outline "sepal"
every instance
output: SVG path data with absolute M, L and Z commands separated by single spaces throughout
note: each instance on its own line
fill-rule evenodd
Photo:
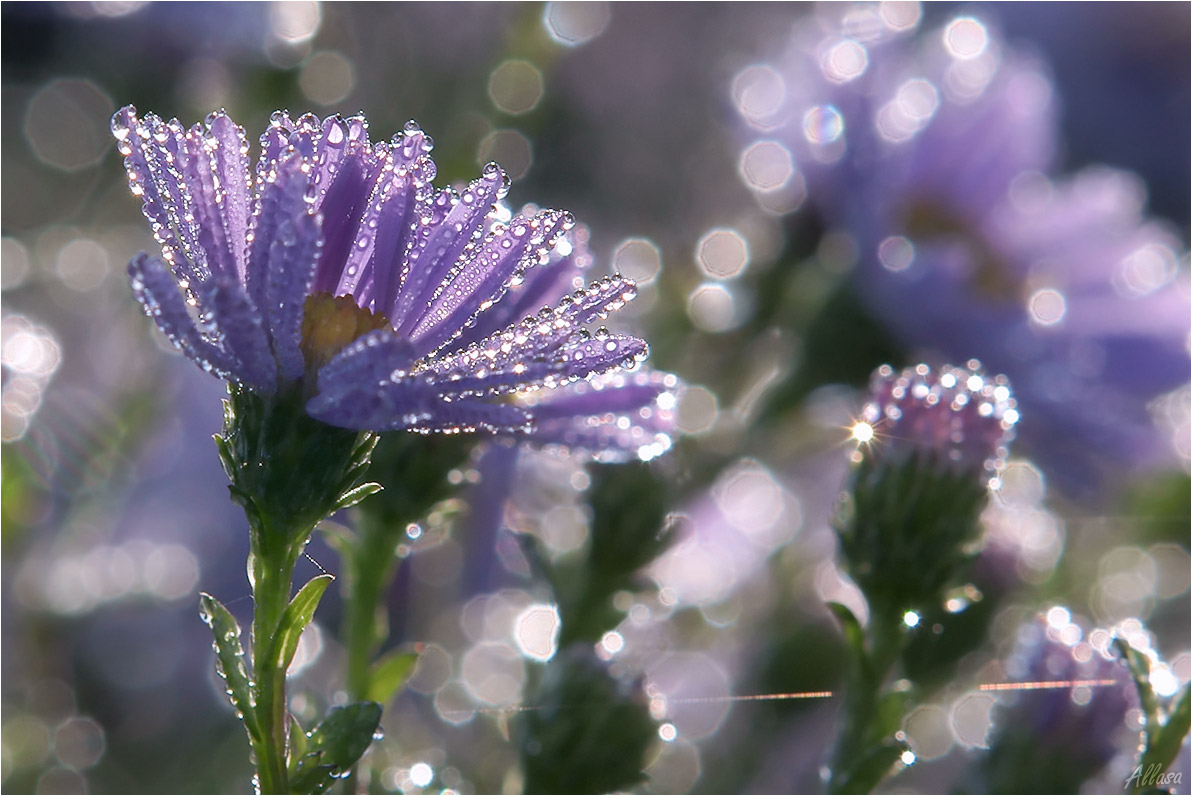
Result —
M 519 713 L 515 728 L 525 779 L 525 793 L 606 793 L 626 791 L 644 780 L 645 753 L 657 731 L 640 688 L 617 680 L 595 657 L 589 645 L 582 642 L 569 647 L 549 663 L 527 706 L 535 708 Z
M 865 656 L 865 646 L 863 630 L 859 621 L 848 607 L 841 603 L 835 602 L 828 602 L 827 607 L 840 625 L 850 654 L 857 656 L 857 660 L 863 660 Z
M 979 518 L 989 496 L 984 480 L 945 465 L 930 454 L 917 453 L 894 457 L 865 456 L 855 470 L 850 489 L 835 520 L 847 569 L 871 605 L 900 614 L 908 609 L 921 610 L 941 604 L 944 592 L 971 561 L 981 533 Z
M 584 556 L 553 562 L 534 536 L 522 536 L 523 551 L 533 570 L 550 584 L 556 596 L 562 618 L 561 647 L 579 641 L 597 642 L 603 634 L 623 618 L 623 612 L 614 607 L 613 595 L 619 591 L 639 588 L 639 571 L 673 542 L 681 526 L 666 511 L 668 493 L 665 482 L 647 462 L 621 465 L 596 465 L 590 469 L 593 485 L 588 493 L 592 514 L 590 544 Z
M 335 506 L 336 509 L 345 509 L 356 505 L 368 497 L 379 492 L 383 489 L 382 485 L 376 482 L 368 482 L 350 489 L 343 493 Z
M 266 396 L 229 384 L 229 396 L 225 403 L 224 430 L 216 439 L 221 461 L 230 479 L 233 500 L 245 507 L 253 533 L 272 537 L 266 545 L 303 543 L 315 525 L 336 510 L 356 503 L 378 490 L 364 483 L 376 435 L 331 426 L 307 415 L 301 389 Z

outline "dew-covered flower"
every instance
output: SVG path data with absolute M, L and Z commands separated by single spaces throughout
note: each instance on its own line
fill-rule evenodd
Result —
M 1045 792 L 1074 792 L 1117 757 L 1129 770 L 1137 753 L 1141 720 L 1137 690 L 1123 661 L 1116 657 L 1112 647 L 1113 633 L 1102 629 L 1087 630 L 1063 607 L 1054 607 L 1019 629 L 1014 650 L 1005 662 L 1008 685 L 999 693 L 998 703 L 993 712 L 993 729 L 989 742 L 990 751 L 981 768 L 984 778 L 980 788 L 995 792 L 1020 792 L 1024 789 Z
M 531 208 L 514 217 L 500 204 L 509 182 L 495 163 L 461 191 L 433 188 L 432 141 L 413 122 L 389 141 L 370 142 L 365 118 L 274 115 L 261 138 L 261 153 L 252 169 L 245 132 L 221 111 L 191 128 L 150 115 L 140 119 L 131 105 L 115 114 L 112 125 L 130 180 L 161 247 L 161 257 L 140 254 L 129 265 L 134 292 L 165 335 L 203 369 L 263 395 L 301 391 L 310 417 L 347 429 L 532 433 L 563 442 L 574 439 L 576 423 L 597 430 L 610 412 L 618 418 L 650 406 L 675 386 L 671 376 L 619 372 L 646 357 L 646 343 L 631 336 L 586 328 L 635 296 L 632 281 L 613 275 L 582 286 L 569 213 Z M 528 397 L 524 393 L 543 388 L 567 391 Z
M 964 472 L 997 471 L 1005 462 L 1019 416 L 1008 380 L 1004 375 L 986 376 L 977 360 L 971 360 L 963 367 L 944 365 L 935 370 L 923 363 L 897 373 L 888 365 L 880 366 L 871 377 L 870 396 L 853 431 L 855 440 L 876 446 L 881 455 L 896 455 L 899 451 L 924 453 Z
M 982 532 L 980 517 L 992 490 L 1000 486 L 999 477 L 1019 416 L 1007 377 L 985 375 L 976 359 L 962 367 L 917 365 L 898 373 L 884 364 L 872 374 L 870 396 L 851 432 L 859 446 L 853 455 L 854 466 L 836 521 L 843 561 L 875 614 L 885 614 L 887 622 L 901 622 L 903 610 L 933 610 L 943 605 L 945 589 L 957 584 L 972 559 Z
M 827 226 L 843 234 L 857 253 L 854 287 L 904 346 L 953 360 L 973 356 L 1012 379 L 1022 405 L 1031 407 L 1019 437 L 1071 487 L 1095 481 L 1094 451 L 1132 463 L 1155 462 L 1169 449 L 1146 412 L 1149 400 L 1188 381 L 1189 298 L 1183 245 L 1171 229 L 1144 216 L 1145 189 L 1134 176 L 1098 166 L 1064 178 L 1054 178 L 1057 103 L 1050 81 L 1038 63 L 1004 45 L 993 26 L 973 16 L 955 16 L 939 29 L 915 35 L 919 14 L 910 4 L 831 5 L 798 26 L 781 61 L 742 73 L 741 112 L 767 152 L 782 150 L 786 164 Z

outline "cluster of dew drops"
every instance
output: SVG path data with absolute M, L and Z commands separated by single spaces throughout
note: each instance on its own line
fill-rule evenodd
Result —
M 578 288 L 568 295 L 554 308 L 544 307 L 535 315 L 526 317 L 522 321 L 487 340 L 474 343 L 449 359 L 438 372 L 452 382 L 472 377 L 483 378 L 490 369 L 506 368 L 519 375 L 528 370 L 528 361 L 543 361 L 552 351 L 557 356 L 577 362 L 598 351 L 586 350 L 593 340 L 606 355 L 614 353 L 624 345 L 603 325 L 593 333 L 584 328 L 577 328 L 573 316 L 597 306 L 599 318 L 603 318 L 622 307 L 636 295 L 636 288 L 631 282 L 619 276 L 605 276 L 585 287 Z M 573 375 L 558 375 L 510 386 L 504 390 L 520 392 L 562 385 L 578 379 Z M 644 347 L 639 352 L 626 354 L 619 364 L 629 370 L 647 357 Z
M 871 399 L 862 410 L 861 421 L 872 431 L 883 425 L 888 434 L 902 442 L 941 449 L 950 461 L 966 466 L 976 465 L 994 474 L 1002 469 L 1020 416 L 1007 379 L 1004 375 L 987 376 L 978 360 L 971 359 L 962 367 L 944 365 L 935 370 L 923 363 L 906 368 L 897 374 L 888 364 L 877 368 L 871 382 Z M 992 488 L 999 484 L 995 477 L 989 482 Z

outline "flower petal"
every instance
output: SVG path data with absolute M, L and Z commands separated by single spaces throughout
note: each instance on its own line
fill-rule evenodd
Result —
M 215 147 L 211 165 L 212 173 L 218 176 L 222 190 L 222 221 L 237 272 L 242 283 L 247 259 L 247 237 L 252 201 L 249 179 L 249 164 L 247 139 L 244 129 L 237 125 L 224 111 L 218 111 L 208 117 L 205 123 L 210 139 L 215 141 Z
M 614 373 L 588 381 L 576 383 L 566 388 L 533 394 L 534 401 L 531 412 L 537 422 L 552 419 L 576 418 L 593 415 L 634 413 L 657 402 L 660 396 L 669 393 L 673 395 L 679 384 L 677 377 L 672 374 L 656 371 L 640 371 L 631 373 Z
M 205 304 L 210 310 L 214 324 L 219 331 L 224 347 L 234 355 L 238 363 L 237 371 L 246 385 L 265 393 L 272 393 L 276 388 L 278 366 L 270 350 L 268 337 L 259 311 L 249 300 L 242 285 L 232 275 L 225 275 L 209 283 L 205 296 Z
M 364 225 L 374 230 L 368 237 L 368 251 L 361 253 L 367 257 L 366 265 L 359 265 L 371 281 L 366 292 L 373 311 L 388 315 L 398 288 L 402 262 L 406 260 L 415 241 L 415 233 L 425 202 L 419 200 L 420 189 L 416 185 L 417 179 L 407 173 L 389 180 L 379 189 L 377 198 L 365 216 Z
M 472 374 L 479 363 L 484 362 L 487 369 L 506 370 L 531 360 L 541 359 L 578 335 L 583 326 L 621 307 L 636 294 L 633 282 L 619 276 L 605 277 L 585 288 L 578 289 L 563 299 L 554 310 L 545 308 L 535 316 L 528 317 L 453 354 L 436 358 L 427 368 L 440 376 L 459 378 Z
M 472 360 L 470 371 L 449 373 L 446 378 L 431 376 L 432 383 L 445 394 L 453 396 L 476 396 L 495 395 L 545 386 L 556 386 L 635 363 L 647 355 L 648 348 L 645 342 L 634 337 L 604 333 L 593 338 L 585 333 L 578 333 L 561 346 L 533 360 L 511 358 L 485 350 Z
M 285 380 L 295 379 L 302 375 L 303 361 L 299 346 L 304 300 L 310 289 L 319 255 L 320 229 L 318 219 L 306 197 L 311 185 L 311 178 L 303 158 L 293 153 L 278 164 L 262 190 L 258 210 L 253 220 L 253 237 L 246 276 L 249 297 L 265 314 L 268 320 L 271 341 Z
M 420 161 L 429 161 L 433 165 L 428 156 L 433 149 L 434 143 L 432 138 L 424 133 L 415 120 L 408 120 L 401 132 L 393 136 L 389 144 L 389 148 L 396 167 L 411 166 Z M 434 175 L 433 171 L 429 174 L 428 179 L 433 179 Z
M 167 265 L 159 259 L 141 252 L 129 262 L 130 282 L 135 295 L 147 313 L 171 342 L 189 358 L 205 370 L 225 379 L 242 381 L 236 360 L 203 335 L 189 312 L 176 280 Z
M 408 340 L 396 336 L 390 330 L 380 329 L 369 332 L 344 348 L 318 372 L 318 393 L 306 406 L 310 415 L 331 424 L 347 428 L 374 429 L 386 428 L 398 414 L 406 426 L 426 419 L 426 407 L 437 401 L 437 393 L 418 377 L 406 377 L 413 360 L 413 350 Z
M 565 235 L 565 242 L 570 248 L 566 250 L 561 242 L 552 249 L 549 262 L 528 269 L 521 284 L 511 286 L 499 302 L 476 317 L 475 322 L 444 347 L 444 351 L 454 351 L 462 348 L 535 313 L 540 307 L 557 303 L 559 299 L 582 285 L 583 274 L 594 260 L 587 246 L 589 235 L 586 226 L 576 225 Z
M 406 426 L 400 425 L 389 425 L 390 430 L 405 429 L 415 431 L 450 433 L 470 433 L 480 431 L 492 433 L 509 433 L 529 430 L 531 423 L 530 417 L 524 410 L 508 404 L 471 401 L 447 402 L 439 399 L 432 407 L 424 421 Z
M 125 167 L 132 192 L 142 197 L 142 211 L 150 223 L 155 238 L 161 246 L 164 259 L 188 283 L 200 283 L 209 276 L 205 253 L 200 243 L 192 205 L 193 200 L 179 165 L 186 156 L 181 125 L 175 120 L 166 125 L 159 117 L 151 114 L 142 119 L 137 119 L 135 107 L 130 105 L 117 112 L 112 119 L 112 130 L 118 141 L 118 149 L 125 159 Z
M 354 238 L 346 250 L 340 276 L 332 291 L 336 295 L 353 295 L 361 307 L 370 307 L 388 317 L 403 268 L 417 239 L 416 233 L 421 227 L 420 221 L 430 215 L 430 204 L 434 194 L 431 184 L 435 170 L 433 161 L 424 155 L 411 162 L 389 145 L 379 143 L 374 148 L 374 154 L 368 158 L 367 201 L 356 224 Z
M 260 138 L 261 152 L 256 168 L 256 187 L 258 195 L 272 178 L 282 160 L 292 153 L 296 153 L 301 157 L 311 158 L 315 154 L 316 144 L 322 133 L 320 121 L 312 114 L 305 114 L 295 122 L 286 111 L 277 111 L 272 114 L 269 125 Z
M 533 429 L 523 436 L 535 442 L 562 445 L 573 451 L 582 451 L 606 462 L 624 461 L 634 457 L 649 461 L 672 447 L 670 434 L 674 428 L 674 392 L 678 386 L 678 379 L 672 374 L 653 372 L 612 373 L 589 381 L 580 381 L 566 387 L 531 394 L 527 408 L 534 421 Z
M 301 350 L 301 336 L 306 298 L 309 292 L 320 250 L 320 230 L 317 217 L 302 213 L 293 218 L 282 218 L 269 249 L 269 261 L 267 269 L 267 312 L 274 352 L 284 379 L 290 380 L 300 378 L 304 369 L 304 360 Z
M 362 217 L 367 206 L 370 190 L 368 182 L 368 166 L 356 152 L 348 153 L 348 133 L 329 119 L 329 132 L 324 138 L 321 148 L 322 162 L 316 179 L 317 203 L 323 216 L 324 244 L 313 285 L 316 291 L 335 292 L 345 270 L 345 265 L 356 240 Z
M 453 272 L 434 295 L 429 309 L 410 335 L 422 351 L 432 351 L 450 339 L 471 323 L 477 314 L 489 308 L 499 300 L 512 281 L 520 279 L 526 269 L 547 258 L 552 247 L 571 222 L 568 214 L 555 211 L 544 211 L 529 220 L 517 216 L 508 225 L 494 229 L 472 255 L 466 250 Z
M 482 177 L 472 182 L 461 196 L 446 190 L 437 195 L 435 202 L 438 206 L 429 223 L 420 232 L 420 238 L 403 269 L 401 290 L 390 317 L 400 334 L 407 335 L 421 322 L 432 301 L 459 270 L 459 259 L 466 247 L 482 234 L 482 224 L 507 187 L 505 175 L 494 163 L 485 168 Z
M 311 406 L 322 406 L 342 400 L 349 391 L 362 389 L 368 390 L 385 381 L 399 379 L 406 376 L 414 360 L 413 349 L 409 341 L 395 335 L 389 329 L 379 329 L 367 333 L 345 347 L 328 362 L 318 373 L 319 393 L 311 402 Z
M 444 397 L 435 385 L 420 374 L 408 372 L 413 360 L 413 349 L 408 340 L 396 336 L 388 329 L 370 332 L 345 348 L 319 372 L 319 394 L 306 405 L 310 416 L 341 427 L 380 430 L 409 430 L 443 432 L 477 431 L 509 431 L 528 428 L 529 416 L 523 409 L 509 405 Z
M 211 122 L 219 119 L 209 119 L 207 130 L 197 124 L 187 131 L 181 141 L 184 151 L 177 152 L 176 162 L 190 197 L 196 237 L 205 254 L 207 263 L 214 274 L 229 274 L 239 278 L 243 277 L 245 238 L 248 220 L 247 187 L 247 165 L 241 151 L 242 139 L 238 137 L 234 126 L 223 116 L 228 125 L 219 124 L 225 138 L 217 137 L 211 129 Z M 224 152 L 229 146 L 234 150 L 231 154 Z M 230 132 L 225 128 L 229 125 L 233 128 Z

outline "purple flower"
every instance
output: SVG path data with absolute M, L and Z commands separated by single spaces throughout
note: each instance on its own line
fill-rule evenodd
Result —
M 129 178 L 162 249 L 162 258 L 140 254 L 129 265 L 134 293 L 168 338 L 204 370 L 263 394 L 302 390 L 309 415 L 328 424 L 355 430 L 484 431 L 555 435 L 561 417 L 621 411 L 649 392 L 655 401 L 666 386 L 632 374 L 620 388 L 606 380 L 647 356 L 646 343 L 633 337 L 585 328 L 634 297 L 633 283 L 619 276 L 605 277 L 586 287 L 573 282 L 583 266 L 563 242 L 575 223 L 567 212 L 531 209 L 513 218 L 498 203 L 508 189 L 507 178 L 494 163 L 462 191 L 433 188 L 432 141 L 412 122 L 389 142 L 369 142 L 365 118 L 274 115 L 263 136 L 254 173 L 244 131 L 221 111 L 189 129 L 151 115 L 139 119 L 131 106 L 115 114 L 112 124 Z M 588 378 L 600 378 L 589 389 L 611 400 L 526 400 L 518 394 L 542 388 L 557 389 Z
M 970 360 L 964 368 L 946 365 L 934 370 L 923 363 L 896 374 L 888 364 L 878 368 L 871 377 L 870 397 L 852 434 L 860 442 L 873 442 L 885 455 L 896 455 L 900 452 L 919 452 L 931 455 L 963 471 L 997 471 L 1004 462 L 1019 417 L 1007 378 L 1002 375 L 987 377 L 976 360 Z
M 1138 749 L 1140 715 L 1137 690 L 1123 661 L 1114 656 L 1111 631 L 1098 629 L 1088 632 L 1063 607 L 1054 607 L 1019 629 L 1015 650 L 1004 663 L 1008 681 L 1021 687 L 1002 690 L 993 713 L 993 732 L 984 770 L 990 792 L 1021 792 L 1024 786 L 1044 792 L 1075 792 L 1118 755 L 1130 767 Z
M 912 37 L 918 16 L 886 5 L 835 7 L 797 28 L 784 61 L 776 67 L 756 67 L 747 77 L 766 90 L 741 106 L 750 124 L 786 150 L 825 224 L 850 236 L 859 255 L 855 288 L 904 346 L 955 360 L 974 356 L 1013 380 L 1020 402 L 1031 409 L 1019 435 L 1035 455 L 1046 457 L 1069 486 L 1094 482 L 1096 453 L 1138 465 L 1158 461 L 1169 447 L 1148 416 L 1148 401 L 1188 381 L 1189 302 L 1182 244 L 1169 229 L 1142 216 L 1144 189 L 1133 176 L 1098 167 L 1061 180 L 1049 176 L 1057 146 L 1056 105 L 1051 84 L 1037 63 L 1005 47 L 991 26 L 972 16 L 956 16 L 939 30 Z

